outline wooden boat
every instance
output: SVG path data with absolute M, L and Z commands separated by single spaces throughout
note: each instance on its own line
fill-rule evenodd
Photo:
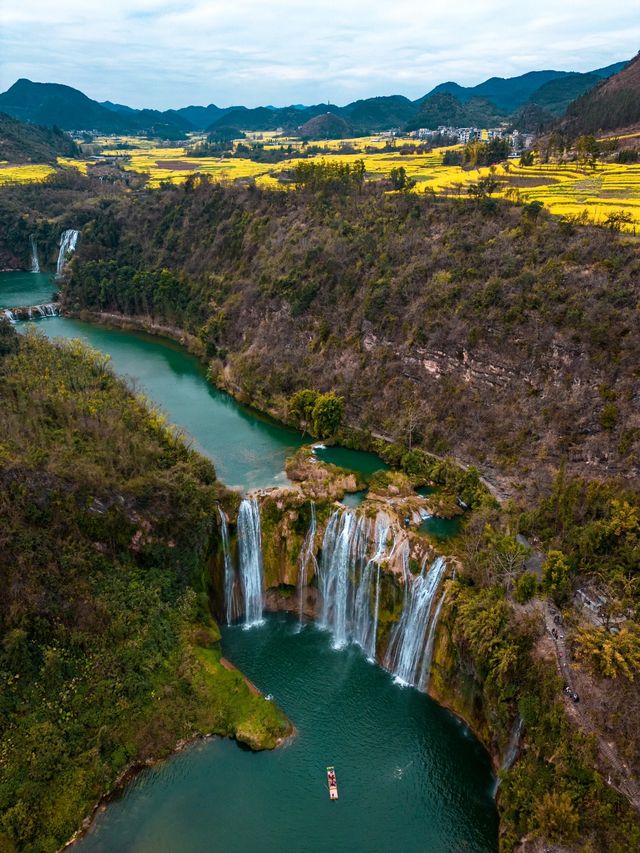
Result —
M 338 794 L 337 781 L 335 771 L 333 766 L 327 766 L 327 778 L 329 790 L 330 800 L 338 800 Z

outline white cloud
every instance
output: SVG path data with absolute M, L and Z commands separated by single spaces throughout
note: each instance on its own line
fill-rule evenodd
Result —
M 340 104 L 357 97 L 397 93 L 417 98 L 439 82 L 452 79 L 469 86 L 491 76 L 511 76 L 533 69 L 552 68 L 585 71 L 634 55 L 640 44 L 640 17 L 634 0 L 562 0 L 539 0 L 530 7 L 507 0 L 457 0 L 456 4 L 421 0 L 207 0 L 55 0 L 27 0 L 0 5 L 0 88 L 6 88 L 19 77 L 67 83 L 81 89 L 92 97 L 161 108 L 191 103 L 250 104 L 332 101 Z

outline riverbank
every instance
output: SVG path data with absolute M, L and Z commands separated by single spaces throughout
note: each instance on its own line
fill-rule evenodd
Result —
M 109 368 L 107 357 L 77 344 L 59 347 L 34 333 L 19 334 L 5 322 L 0 327 L 0 419 L 3 437 L 0 452 L 0 514 L 4 539 L 0 560 L 0 583 L 5 593 L 0 602 L 2 697 L 0 743 L 3 765 L 3 800 L 0 818 L 0 847 L 51 851 L 63 845 L 123 773 L 170 755 L 177 745 L 205 733 L 232 736 L 252 749 L 274 749 L 292 729 L 277 705 L 251 692 L 240 674 L 220 664 L 220 634 L 208 611 L 203 575 L 217 536 L 210 509 L 227 494 L 208 459 L 190 449 L 149 405 L 142 403 Z

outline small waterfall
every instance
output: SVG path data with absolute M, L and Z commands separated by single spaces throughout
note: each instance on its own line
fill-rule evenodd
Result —
M 59 250 L 56 269 L 56 275 L 59 276 L 62 274 L 68 255 L 74 252 L 76 247 L 79 231 L 72 229 L 68 229 L 63 232 L 60 239 Z
M 44 304 L 33 306 L 29 309 L 31 313 L 30 316 L 30 320 L 34 311 L 41 317 L 52 317 L 60 315 L 60 305 L 57 303 L 47 303 L 49 304 Z
M 37 305 L 15 307 L 12 309 L 5 309 L 0 311 L 0 316 L 4 316 L 10 323 L 14 324 L 20 321 L 29 321 L 42 318 L 60 316 L 60 304 L 55 302 Z
M 501 770 L 506 771 L 510 769 L 514 763 L 517 756 L 518 751 L 524 727 L 524 721 L 519 715 L 512 731 L 506 753 L 502 763 Z
M 237 616 L 237 609 L 234 600 L 235 580 L 236 576 L 231 553 L 230 548 L 228 528 L 228 519 L 221 507 L 218 507 L 224 560 L 224 592 L 225 620 L 228 625 L 232 623 Z
M 426 650 L 425 646 L 433 600 L 447 565 L 444 558 L 438 557 L 426 573 L 426 560 L 419 575 L 412 578 L 405 560 L 405 599 L 401 618 L 393 630 L 384 664 L 395 676 L 399 683 L 412 686 L 418 686 L 419 678 L 422 673 L 422 664 Z
M 429 624 L 429 628 L 422 666 L 419 686 L 421 691 L 426 692 L 429 684 L 431 673 L 431 667 L 437 627 L 439 620 L 440 614 L 446 595 L 446 589 L 439 600 Z
M 31 252 L 31 273 L 40 273 L 40 267 L 37 248 L 37 244 L 34 236 L 32 234 L 30 238 Z
M 500 769 L 501 774 L 508 771 L 513 765 L 517 757 L 524 728 L 524 721 L 519 715 L 511 732 L 509 742 Z M 492 796 L 496 796 L 502 778 L 499 775 L 496 779 Z
M 245 624 L 247 628 L 261 623 L 262 619 L 264 592 L 260 515 L 259 506 L 256 498 L 242 500 L 240 507 L 238 519 L 238 537 L 240 576 L 245 608 Z
M 303 619 L 303 593 L 307 580 L 309 564 L 312 566 L 311 577 L 316 573 L 318 567 L 314 551 L 315 539 L 317 530 L 316 511 L 315 504 L 312 500 L 310 503 L 310 525 L 304 540 L 300 555 L 299 562 L 298 590 L 299 608 L 299 621 L 301 626 Z

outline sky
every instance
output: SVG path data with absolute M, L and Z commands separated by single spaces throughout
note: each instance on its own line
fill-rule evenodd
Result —
M 356 99 L 378 95 L 402 94 L 415 99 L 447 79 L 471 86 L 493 76 L 506 77 L 541 69 L 587 71 L 633 57 L 640 48 L 640 0 L 535 0 L 530 4 L 511 0 L 201 0 L 0 0 L 0 90 L 4 91 L 20 77 L 75 86 L 97 100 L 110 100 L 135 107 L 174 108 L 191 104 L 248 105 L 332 102 L 341 105 Z

